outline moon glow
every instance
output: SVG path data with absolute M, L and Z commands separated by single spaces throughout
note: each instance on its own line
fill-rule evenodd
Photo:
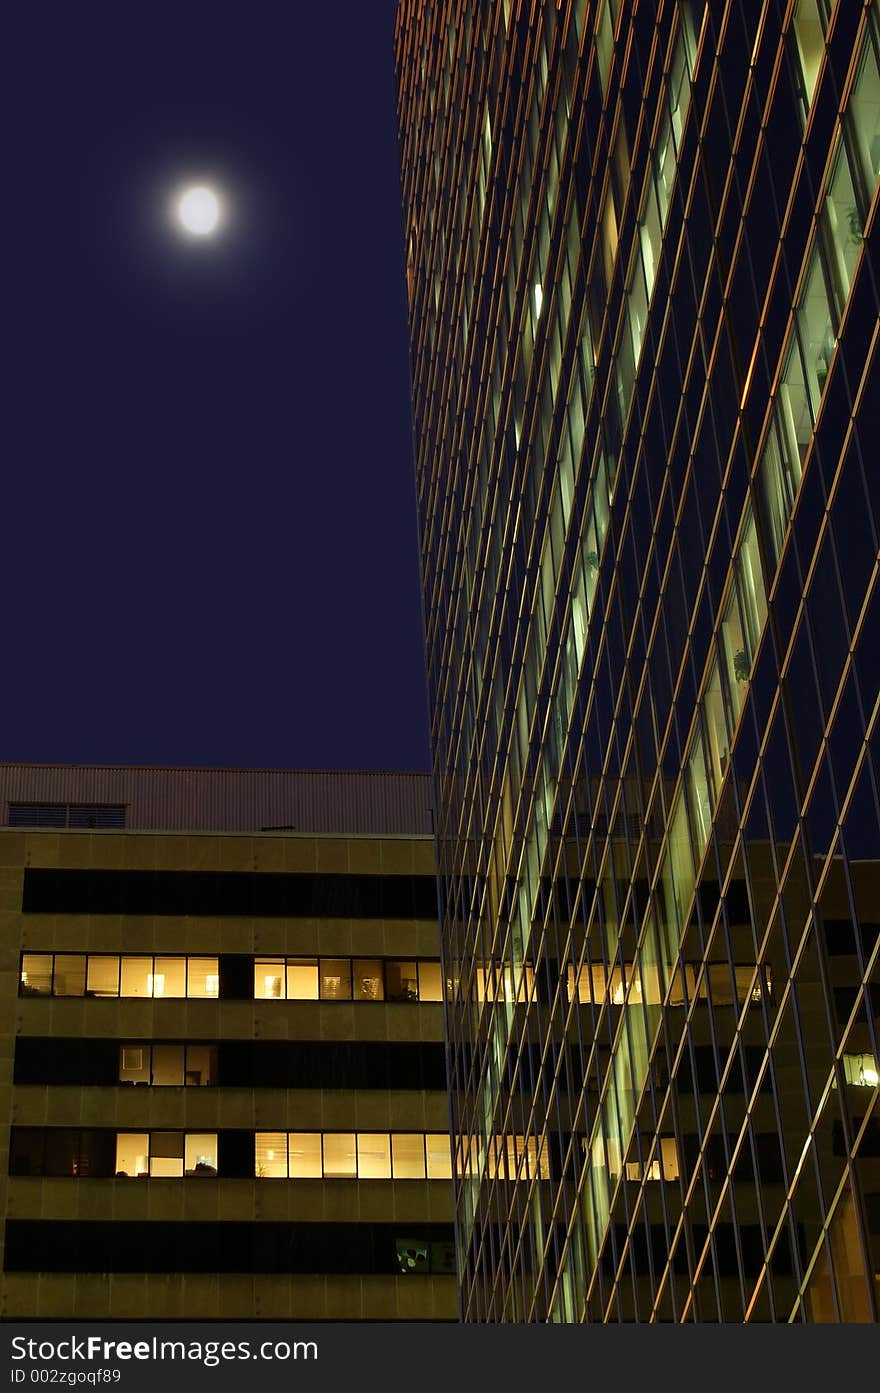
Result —
M 221 214 L 220 200 L 214 190 L 206 186 L 198 185 L 186 188 L 178 198 L 176 210 L 178 220 L 183 230 L 194 236 L 201 237 L 211 236 L 219 226 Z

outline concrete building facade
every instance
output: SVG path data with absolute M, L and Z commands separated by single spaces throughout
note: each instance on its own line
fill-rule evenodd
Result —
M 17 768 L 14 827 L 0 827 L 3 1022 L 2 1076 L 3 1316 L 21 1318 L 453 1319 L 456 1309 L 434 849 L 430 836 L 399 831 L 402 812 L 382 776 L 356 776 L 367 787 L 361 807 L 337 800 L 337 833 L 326 831 L 336 776 L 306 775 L 323 830 L 292 833 L 95 827 L 94 771 L 65 770 L 63 796 L 52 801 L 42 771 Z M 252 817 L 262 827 L 275 795 L 268 777 L 252 802 Z M 232 778 L 233 788 L 260 785 L 245 773 Z M 71 806 L 94 821 L 71 825 Z M 420 788 L 429 809 L 429 780 Z

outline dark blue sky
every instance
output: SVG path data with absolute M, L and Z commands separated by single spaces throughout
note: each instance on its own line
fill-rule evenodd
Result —
M 5 226 L 4 655 L 0 760 L 427 769 L 428 765 L 411 439 L 393 63 L 394 0 L 348 0 L 336 5 L 263 0 L 228 7 L 191 0 L 137 6 L 91 1 L 82 5 L 15 5 L 5 21 Z M 190 177 L 220 183 L 234 212 L 227 235 L 208 246 L 183 243 L 165 217 L 171 193 Z

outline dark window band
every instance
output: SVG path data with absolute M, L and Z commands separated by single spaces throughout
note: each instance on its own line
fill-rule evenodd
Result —
M 445 1091 L 446 1083 L 444 1045 L 436 1042 L 232 1041 L 208 1042 L 216 1047 L 216 1086 L 252 1088 L 379 1089 Z M 19 1037 L 15 1041 L 14 1082 L 20 1085 L 127 1086 L 120 1078 L 120 1053 L 124 1042 L 110 1039 Z M 152 1041 L 131 1042 L 149 1048 Z M 186 1041 L 188 1047 L 200 1042 Z
M 366 919 L 437 919 L 436 881 L 433 876 L 397 875 L 392 876 L 221 872 L 68 870 L 29 868 L 24 872 L 23 913 L 238 917 L 328 917 Z
M 453 1228 L 448 1224 L 427 1225 L 323 1223 L 182 1222 L 48 1221 L 7 1220 L 4 1270 L 14 1272 L 166 1273 L 170 1272 L 401 1275 L 452 1274 L 455 1270 Z

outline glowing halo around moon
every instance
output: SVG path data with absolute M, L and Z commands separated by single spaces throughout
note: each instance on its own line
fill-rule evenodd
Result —
M 177 222 L 184 232 L 194 237 L 210 237 L 218 231 L 222 220 L 222 210 L 220 198 L 214 190 L 206 185 L 193 185 L 185 188 L 176 198 L 175 213 Z

